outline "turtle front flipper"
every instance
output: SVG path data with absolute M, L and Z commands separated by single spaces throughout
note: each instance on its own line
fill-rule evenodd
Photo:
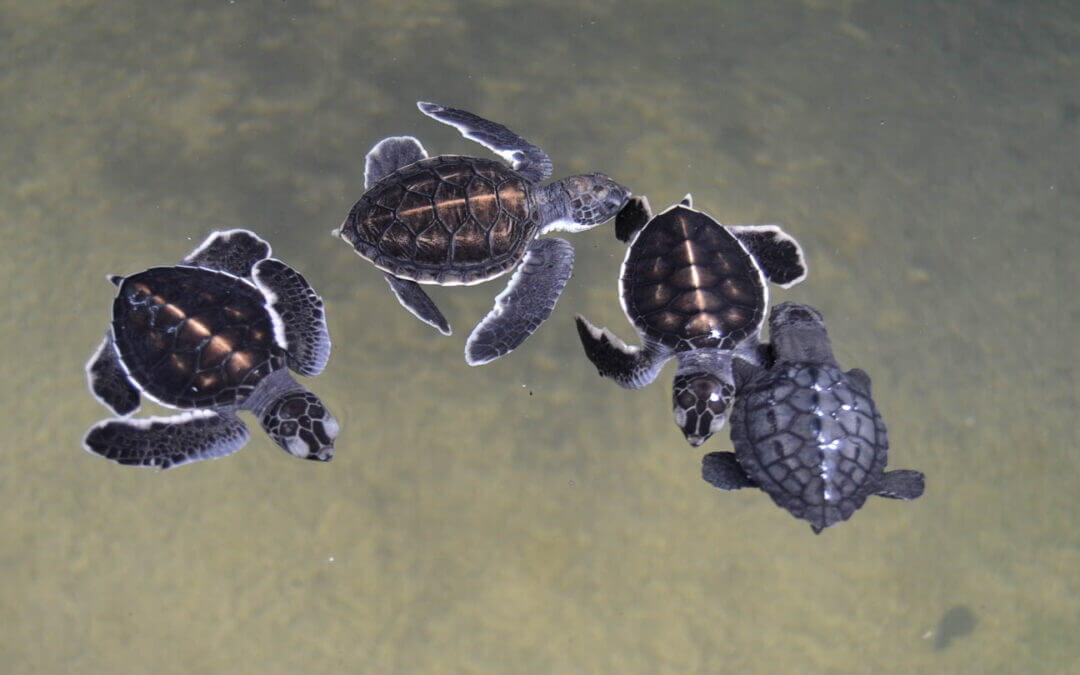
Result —
M 643 387 L 655 379 L 661 368 L 670 356 L 660 354 L 651 349 L 628 345 L 609 330 L 596 327 L 583 317 L 578 314 L 575 319 L 580 339 L 586 355 L 598 370 L 602 377 L 613 379 L 616 383 L 625 388 L 635 389 Z
M 374 146 L 368 153 L 365 160 L 365 190 L 369 189 L 377 182 L 386 176 L 403 167 L 427 158 L 427 153 L 417 138 L 409 136 L 387 137 Z
M 739 464 L 735 454 L 731 452 L 713 452 L 705 455 L 702 460 L 702 479 L 717 488 L 724 490 L 733 490 L 758 486 L 746 473 Z
M 251 231 L 242 229 L 213 232 L 180 263 L 180 264 L 211 269 L 221 270 L 242 278 L 249 278 L 251 268 L 256 262 L 271 257 L 271 246 Z
M 267 297 L 273 310 L 275 330 L 280 327 L 284 335 L 278 340 L 288 353 L 289 367 L 306 377 L 320 374 L 328 361 L 331 345 L 328 334 L 322 300 L 300 273 L 278 260 L 272 258 L 259 261 L 254 267 L 253 274 L 255 284 Z
M 496 296 L 493 308 L 470 334 L 465 347 L 466 362 L 470 365 L 481 365 L 509 353 L 527 339 L 551 314 L 561 293 L 572 273 L 574 254 L 572 246 L 563 239 L 553 237 L 533 240 L 527 249 L 524 258 L 512 276 L 506 288 Z
M 553 166 L 551 160 L 544 152 L 501 124 L 487 120 L 467 111 L 447 107 L 427 102 L 418 102 L 417 105 L 421 112 L 436 120 L 454 127 L 465 137 L 479 143 L 510 162 L 513 168 L 528 179 L 537 182 L 544 180 L 551 175 Z
M 738 238 L 757 261 L 768 280 L 784 288 L 788 288 L 804 280 L 807 274 L 807 268 L 801 247 L 796 240 L 777 225 L 728 226 L 734 236 Z
M 615 233 L 618 240 L 628 244 L 633 238 L 648 222 L 652 217 L 650 205 L 646 196 L 634 196 L 629 199 L 615 217 Z
M 925 477 L 923 473 L 915 470 L 894 470 L 885 472 L 880 485 L 875 493 L 877 496 L 908 501 L 916 499 L 923 494 L 925 486 Z
M 88 385 L 96 399 L 118 415 L 126 416 L 137 410 L 140 405 L 140 393 L 130 382 L 119 360 L 110 329 L 86 365 Z
M 439 330 L 442 335 L 451 335 L 451 326 L 435 304 L 416 282 L 396 277 L 388 273 L 384 273 L 384 277 L 401 305 L 423 322 Z
M 862 388 L 863 392 L 868 396 L 870 396 L 872 387 L 870 376 L 864 371 L 858 368 L 853 368 L 846 372 L 846 376 L 854 382 L 858 387 Z
M 83 445 L 86 450 L 121 464 L 151 467 L 165 469 L 196 461 L 227 456 L 245 445 L 249 438 L 249 432 L 241 420 L 231 413 L 221 414 L 208 410 L 195 410 L 168 417 L 152 417 L 145 419 L 120 418 L 105 420 L 91 427 L 84 438 Z

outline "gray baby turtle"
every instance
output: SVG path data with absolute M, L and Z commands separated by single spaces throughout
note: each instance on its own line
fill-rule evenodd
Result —
M 885 471 L 889 446 L 885 426 L 871 396 L 870 378 L 863 370 L 853 369 L 844 373 L 835 359 L 821 313 L 809 306 L 785 302 L 774 307 L 770 319 L 770 339 L 775 361 L 768 369 L 741 363 L 738 369 L 739 393 L 731 415 L 731 438 L 736 452 L 713 452 L 703 458 L 703 479 L 722 490 L 757 486 L 795 517 L 807 520 L 815 533 L 850 517 L 872 495 L 907 500 L 915 499 L 924 492 L 924 474 L 911 470 Z
M 291 377 L 288 368 L 308 377 L 322 372 L 331 351 L 321 299 L 298 272 L 271 256 L 270 245 L 248 230 L 215 231 L 178 265 L 152 268 L 130 276 L 109 276 L 119 290 L 113 304 L 111 327 L 87 365 L 88 384 L 95 397 L 119 416 L 93 425 L 83 440 L 86 450 L 122 464 L 147 466 L 164 469 L 190 462 L 229 455 L 247 443 L 249 432 L 236 413 L 242 408 L 251 411 L 274 441 L 295 457 L 324 461 L 331 459 L 339 425 L 320 400 Z M 131 418 L 143 397 L 186 412 L 167 417 Z
M 641 337 L 642 347 L 629 346 L 607 329 L 599 329 L 581 316 L 576 317 L 578 332 L 586 354 L 602 375 L 627 388 L 640 388 L 654 380 L 664 363 L 674 357 L 679 360 L 673 383 L 673 407 L 675 420 L 692 446 L 698 446 L 724 425 L 735 390 L 732 375 L 733 358 L 758 363 L 759 340 L 768 304 L 767 280 L 786 288 L 799 282 L 807 276 L 803 254 L 797 242 L 776 225 L 723 226 L 707 214 L 694 209 L 689 196 L 652 218 L 647 199 L 634 196 L 615 220 L 618 239 L 631 241 L 620 272 L 619 293 L 623 310 Z
M 537 238 L 555 229 L 573 232 L 591 228 L 615 216 L 628 198 L 630 191 L 601 173 L 572 176 L 542 187 L 539 183 L 550 176 L 553 164 L 544 152 L 505 127 L 465 111 L 419 101 L 421 112 L 450 126 L 509 161 L 513 167 L 488 159 L 451 155 L 430 157 L 417 139 L 409 136 L 383 138 L 366 156 L 365 191 L 339 229 L 332 232 L 354 247 L 355 251 L 384 272 L 384 276 L 400 303 L 417 317 L 449 336 L 449 323 L 419 284 L 468 285 L 484 282 L 515 269 L 507 287 L 496 297 L 494 308 L 475 328 L 466 343 L 465 356 L 470 366 L 487 363 L 514 350 L 547 319 L 572 272 L 574 256 L 571 244 L 560 238 Z

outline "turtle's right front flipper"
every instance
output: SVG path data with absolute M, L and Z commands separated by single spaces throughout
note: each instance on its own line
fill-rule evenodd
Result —
M 129 415 L 140 407 L 140 393 L 130 382 L 119 360 L 114 344 L 111 330 L 108 330 L 103 340 L 86 365 L 88 385 L 95 398 L 119 415 Z
M 908 501 L 916 499 L 923 494 L 925 486 L 925 477 L 923 473 L 915 470 L 894 470 L 885 472 L 880 485 L 875 493 L 878 496 Z
M 465 355 L 467 364 L 474 366 L 484 364 L 509 353 L 522 343 L 550 316 L 572 272 L 574 257 L 573 247 L 566 241 L 556 236 L 532 240 L 522 261 L 512 276 L 506 288 L 496 296 L 493 308 L 474 329 L 466 342 Z
M 579 335 L 586 355 L 597 368 L 601 376 L 612 379 L 622 387 L 636 389 L 644 386 L 653 381 L 668 358 L 651 350 L 628 345 L 609 330 L 596 327 L 581 315 L 577 315 L 575 319 Z
M 249 433 L 242 421 L 233 414 L 221 414 L 207 410 L 195 410 L 168 417 L 152 417 L 145 419 L 121 418 L 105 420 L 91 427 L 84 438 L 83 444 L 86 450 L 121 464 L 151 467 L 165 469 L 200 460 L 224 457 L 241 448 L 249 440 Z
M 425 323 L 434 327 L 444 335 L 451 335 L 451 330 L 449 323 L 432 300 L 420 287 L 416 282 L 396 277 L 388 273 L 384 273 L 384 277 L 402 306 L 415 316 Z
M 249 230 L 240 229 L 213 232 L 180 263 L 186 265 L 221 270 L 242 278 L 250 278 L 251 267 L 258 261 L 271 257 L 271 247 L 267 242 Z

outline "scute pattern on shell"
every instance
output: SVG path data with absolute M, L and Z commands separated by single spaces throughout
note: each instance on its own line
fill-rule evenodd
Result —
M 275 340 L 274 327 L 262 293 L 252 285 L 234 276 L 213 270 L 180 266 L 153 268 L 125 279 L 114 303 L 112 324 L 118 353 L 131 378 L 149 395 L 165 403 L 183 408 L 219 406 L 242 402 L 261 379 L 274 370 L 284 367 L 285 353 Z
M 884 424 L 872 400 L 863 392 L 834 364 L 789 363 L 760 374 L 748 383 L 737 400 L 730 419 L 732 440 L 739 463 L 749 476 L 780 506 L 819 529 L 849 518 L 877 488 L 881 481 L 887 461 L 888 442 Z
M 731 349 L 747 337 L 760 331 L 765 316 L 766 292 L 762 275 L 754 260 L 735 237 L 718 223 L 703 213 L 682 207 L 676 207 L 655 217 L 635 238 L 625 260 L 621 280 L 622 297 L 628 315 L 637 327 L 650 337 L 676 350 L 712 347 Z
M 492 278 L 508 270 L 521 259 L 527 245 L 539 229 L 539 214 L 532 183 L 502 163 L 478 158 L 444 155 L 416 162 L 385 177 L 364 194 L 351 211 L 342 229 L 342 236 L 352 243 L 358 253 L 380 268 L 402 278 L 450 285 L 474 283 Z

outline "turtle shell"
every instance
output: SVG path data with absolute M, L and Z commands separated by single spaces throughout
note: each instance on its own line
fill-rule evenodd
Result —
M 153 268 L 124 279 L 114 302 L 112 329 L 117 351 L 125 370 L 134 384 L 161 403 L 182 408 L 206 408 L 242 402 L 263 377 L 285 366 L 285 352 L 276 340 L 274 322 L 263 294 L 251 283 L 227 273 L 203 268 L 177 266 Z
M 645 335 L 678 351 L 709 347 L 733 349 L 747 337 L 759 334 L 764 322 L 767 294 L 764 277 L 756 262 L 737 238 L 708 215 L 682 205 L 678 205 L 654 217 L 633 240 L 623 264 L 620 284 L 623 306 L 631 322 Z
M 882 479 L 887 461 L 888 441 L 884 423 L 871 398 L 839 368 L 833 364 L 782 362 L 768 370 L 760 372 L 743 388 L 730 417 L 732 440 L 740 466 L 775 502 L 796 517 L 807 520 L 817 531 L 850 517 L 876 489 Z
M 534 184 L 506 165 L 493 161 L 462 156 L 444 155 L 415 162 L 386 176 L 369 189 L 353 207 L 342 228 L 341 236 L 352 244 L 359 254 L 393 275 L 418 282 L 451 285 L 478 283 L 500 275 L 520 261 L 527 245 L 539 230 L 539 213 L 534 194 Z

